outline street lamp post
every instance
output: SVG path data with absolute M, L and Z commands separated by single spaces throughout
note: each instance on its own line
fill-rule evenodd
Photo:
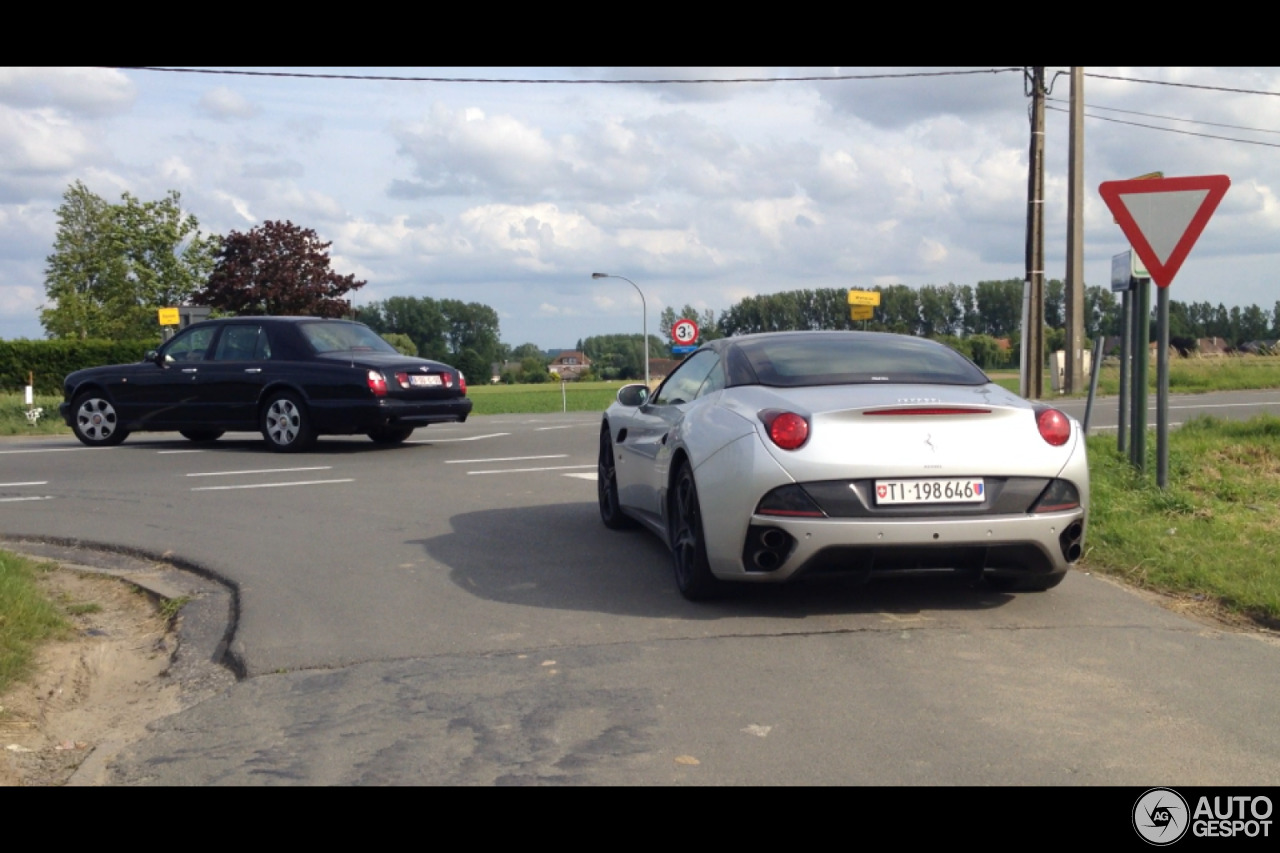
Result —
M 645 384 L 647 388 L 650 384 L 649 345 L 647 330 L 647 305 L 643 294 L 639 287 L 632 281 L 622 276 L 596 272 L 591 274 L 593 279 L 616 278 L 627 282 L 633 286 L 640 297 L 642 302 L 642 313 L 643 317 L 642 324 L 644 339 L 645 365 Z

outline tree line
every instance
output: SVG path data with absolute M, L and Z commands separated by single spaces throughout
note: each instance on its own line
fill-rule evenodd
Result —
M 158 336 L 157 309 L 190 304 L 208 306 L 221 314 L 303 314 L 330 317 L 347 316 L 352 308 L 344 296 L 366 284 L 352 276 L 340 276 L 330 268 L 329 242 L 321 241 L 315 231 L 286 222 L 268 221 L 248 231 L 219 235 L 202 233 L 196 216 L 182 211 L 179 192 L 171 191 L 160 201 L 142 202 L 126 192 L 117 204 L 106 201 L 77 180 L 65 193 L 57 213 L 58 227 L 52 254 L 47 257 L 44 286 L 49 303 L 40 310 L 41 322 L 49 339 L 147 340 Z
M 513 348 L 502 343 L 497 312 L 485 304 L 402 296 L 354 307 L 348 297 L 367 283 L 332 271 L 326 243 L 313 230 L 285 222 L 268 221 L 248 231 L 219 235 L 202 233 L 196 216 L 183 212 L 177 191 L 147 203 L 125 192 L 117 204 L 106 201 L 77 180 L 64 194 L 53 251 L 47 258 L 45 288 L 49 303 L 39 313 L 49 339 L 149 340 L 158 337 L 156 309 L 184 304 L 207 305 L 220 314 L 301 314 L 358 319 L 383 334 L 404 336 L 403 346 L 422 356 L 450 362 L 472 376 L 488 376 L 492 365 L 516 358 L 531 361 L 539 351 L 532 343 Z M 846 288 L 795 290 L 746 297 L 717 315 L 709 310 L 663 308 L 658 338 L 650 334 L 649 359 L 670 358 L 671 328 L 678 319 L 692 319 L 700 328 L 699 340 L 764 331 L 860 328 L 944 339 L 982 364 L 1019 348 L 1023 289 L 1021 278 L 975 284 L 874 287 L 882 300 L 869 321 L 851 320 Z M 1269 313 L 1256 305 L 1243 308 L 1170 300 L 1170 334 L 1175 343 L 1216 336 L 1238 346 L 1249 341 L 1280 338 L 1280 300 Z M 641 335 L 601 335 L 580 339 L 576 346 L 596 364 L 595 374 L 607 378 L 636 378 L 644 375 L 644 342 Z M 1120 334 L 1121 302 L 1108 288 L 1086 288 L 1084 327 L 1086 338 Z M 1060 349 L 1065 338 L 1065 287 L 1059 279 L 1045 285 L 1046 348 Z M 1007 339 L 1010 347 L 996 346 L 997 339 Z M 533 365 L 522 373 L 539 374 Z

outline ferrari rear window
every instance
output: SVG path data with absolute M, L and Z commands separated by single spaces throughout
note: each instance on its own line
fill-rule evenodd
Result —
M 769 336 L 741 341 L 738 346 L 748 361 L 760 384 L 784 387 L 867 383 L 979 385 L 987 383 L 989 378 L 970 361 L 946 346 L 926 339 L 875 333 L 846 334 L 801 333 L 793 335 Z

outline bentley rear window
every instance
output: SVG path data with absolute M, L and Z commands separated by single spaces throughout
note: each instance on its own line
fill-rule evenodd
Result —
M 395 349 L 368 327 L 357 323 L 336 323 L 315 322 L 301 324 L 302 333 L 318 354 L 338 352 L 370 352 L 397 353 Z

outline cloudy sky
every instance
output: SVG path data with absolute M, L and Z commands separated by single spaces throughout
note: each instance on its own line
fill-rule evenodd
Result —
M 88 68 L 0 68 L 0 338 L 43 337 L 44 273 L 63 193 L 76 180 L 113 203 L 125 192 L 152 201 L 175 189 L 206 232 L 246 231 L 267 220 L 290 220 L 332 242 L 333 266 L 369 282 L 353 296 L 357 305 L 400 294 L 486 303 L 499 311 L 503 341 L 566 349 L 589 335 L 640 331 L 640 296 L 623 280 L 590 278 L 597 271 L 627 277 L 643 291 L 652 332 L 665 305 L 720 312 L 747 295 L 805 288 L 964 283 L 1024 277 L 1029 101 L 1021 68 L 319 68 L 201 69 L 272 72 L 266 75 Z M 1174 300 L 1272 308 L 1279 300 L 1280 68 L 1085 68 L 1085 284 L 1108 286 L 1111 256 L 1128 247 L 1097 192 L 1098 184 L 1162 170 L 1166 176 L 1226 174 L 1232 187 L 1171 287 Z M 1046 276 L 1065 279 L 1069 79 L 1066 68 L 1051 68 L 1046 133 Z

